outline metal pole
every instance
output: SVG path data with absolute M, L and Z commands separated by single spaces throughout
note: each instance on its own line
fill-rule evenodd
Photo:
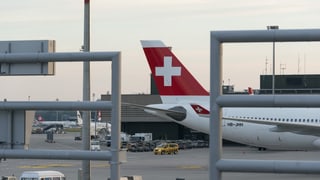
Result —
M 55 62 L 78 62 L 83 61 L 81 62 L 96 61 L 112 61 L 112 60 L 114 56 L 118 56 L 120 52 L 114 51 L 110 51 L 108 52 L 70 52 L 48 53 L 18 53 L 12 54 L 0 53 L 0 63 L 34 63 Z
M 110 151 L 102 151 L 98 152 L 78 150 L 53 150 L 49 149 L 35 150 L 17 150 L 5 149 L 1 149 L 0 152 L 0 158 L 21 159 L 53 159 L 58 160 L 56 159 L 67 160 L 90 160 L 107 161 L 111 160 L 112 156 Z
M 275 43 L 273 40 L 273 69 L 272 73 L 273 71 L 272 78 L 272 93 L 274 96 L 275 92 Z
M 95 141 L 97 137 L 97 119 L 95 117 Z
M 39 110 L 37 109 L 46 110 L 87 110 L 107 110 L 112 108 L 112 102 L 110 101 L 89 102 L 87 101 L 58 101 L 60 102 L 52 101 L 0 101 L 0 110 Z
M 83 51 L 85 52 L 89 52 L 90 50 L 90 0 L 84 0 L 84 36 Z M 84 113 L 83 111 L 83 120 L 82 135 L 83 143 L 82 141 L 83 150 L 90 150 L 90 113 L 89 111 L 85 111 Z M 90 101 L 90 62 L 83 62 L 83 101 Z M 83 180 L 90 180 L 91 176 L 90 160 L 83 160 L 82 163 Z
M 209 136 L 210 136 L 209 140 L 210 148 L 210 163 L 209 180 L 221 180 L 221 171 L 216 167 L 217 162 L 221 159 L 222 149 L 222 132 L 221 128 L 222 118 L 221 108 L 216 101 L 217 97 L 221 95 L 222 79 L 222 59 L 221 61 L 222 53 L 221 42 L 211 36 L 210 55 L 210 113 L 210 132 Z
M 273 40 L 273 63 L 272 78 L 272 93 L 274 96 L 275 92 L 275 40 Z M 279 26 L 275 25 L 271 25 L 273 26 L 267 26 L 267 30 L 273 30 L 273 37 L 275 37 L 275 30 L 279 29 Z
M 111 97 L 112 103 L 112 109 L 111 116 L 112 114 L 111 125 L 112 123 L 111 130 L 111 150 L 112 156 L 110 164 L 112 166 L 110 167 L 111 173 L 111 180 L 119 180 L 120 178 L 120 161 L 119 154 L 121 149 L 120 148 L 120 140 L 121 118 L 121 59 L 120 55 L 112 60 L 112 93 Z

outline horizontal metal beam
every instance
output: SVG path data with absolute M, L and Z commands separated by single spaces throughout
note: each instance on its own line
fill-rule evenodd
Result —
M 216 102 L 219 106 L 224 107 L 320 107 L 320 96 L 318 95 L 222 95 L 217 97 Z
M 293 30 L 279 29 L 273 29 L 271 30 L 250 30 L 228 31 L 211 31 L 211 38 L 215 39 L 222 43 L 225 42 L 234 43 L 238 42 L 242 43 L 251 42 L 287 42 L 310 41 L 320 41 L 320 29 L 302 29 L 304 30 L 298 29 Z
M 111 109 L 112 107 L 112 102 L 110 101 L 98 101 L 94 102 L 86 101 L 3 101 L 1 102 L 0 103 L 0 110 L 104 110 Z
M 302 173 L 311 174 L 320 174 L 320 162 L 318 161 L 307 161 L 273 160 L 249 160 L 227 159 L 221 159 L 216 164 L 217 168 L 221 171 L 228 172 L 252 172 L 275 173 L 289 173 L 298 174 Z
M 54 53 L 10 53 L 6 54 L 4 53 L 0 53 L 0 63 L 25 63 L 30 62 L 28 63 L 49 62 L 72 62 L 83 61 L 81 62 L 88 61 L 112 61 L 113 57 L 118 57 L 120 54 L 120 52 L 70 52 L 60 53 L 56 52 Z
M 95 151 L 73 150 L 10 150 L 6 149 L 4 150 L 0 150 L 0 159 L 49 159 L 70 160 L 105 160 L 110 161 L 112 156 L 110 151 Z

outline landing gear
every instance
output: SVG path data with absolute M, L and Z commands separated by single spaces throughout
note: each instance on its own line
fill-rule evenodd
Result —
M 263 147 L 258 147 L 258 151 L 266 151 L 267 149 Z

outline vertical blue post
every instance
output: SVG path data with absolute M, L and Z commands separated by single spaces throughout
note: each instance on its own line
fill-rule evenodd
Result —
M 222 62 L 221 58 L 222 54 L 221 44 L 218 40 L 213 37 L 213 32 L 211 32 L 210 45 L 210 123 L 210 136 L 209 140 L 210 148 L 209 177 L 210 180 L 221 180 L 221 171 L 217 168 L 216 163 L 221 159 L 222 149 L 222 117 L 221 108 L 216 102 L 217 97 L 221 95 L 222 81 Z
M 111 163 L 111 180 L 119 180 L 120 178 L 120 161 L 119 157 L 120 149 L 120 141 L 121 119 L 121 54 L 119 54 L 119 55 L 113 58 L 112 61 L 112 92 L 111 99 L 112 103 L 111 122 L 111 151 L 112 155 L 110 165 Z
M 83 51 L 85 52 L 89 52 L 90 50 L 90 0 L 84 0 L 84 34 Z M 84 111 L 83 114 L 82 140 L 83 141 L 82 148 L 84 150 L 90 150 L 90 126 L 91 120 L 90 111 Z M 83 63 L 83 101 L 90 101 L 90 61 L 86 61 L 84 62 Z M 82 163 L 82 168 L 83 174 L 82 179 L 85 180 L 90 180 L 91 178 L 91 173 L 90 160 L 83 160 Z

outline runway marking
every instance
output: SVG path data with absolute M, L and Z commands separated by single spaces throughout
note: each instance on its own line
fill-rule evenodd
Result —
M 183 169 L 202 169 L 203 167 L 204 166 L 196 165 L 187 165 L 183 166 L 178 166 L 178 168 Z
M 27 169 L 42 169 L 56 167 L 71 167 L 75 165 L 73 164 L 39 164 L 35 165 L 26 165 L 18 166 L 18 168 Z M 108 164 L 92 164 L 91 167 L 96 168 L 107 168 L 111 166 Z
M 18 166 L 18 168 L 24 168 L 37 169 L 41 169 L 53 167 L 71 167 L 74 165 L 70 164 L 45 164 L 41 165 L 37 164 L 39 165 L 30 165 Z
M 108 164 L 92 164 L 91 167 L 96 168 L 101 168 L 102 167 L 103 168 L 107 168 L 111 166 Z

